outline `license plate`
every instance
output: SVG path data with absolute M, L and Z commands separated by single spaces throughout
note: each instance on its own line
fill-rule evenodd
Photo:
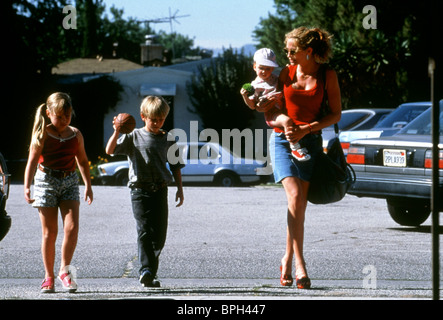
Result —
M 406 167 L 406 151 L 404 150 L 384 149 L 383 152 L 383 162 L 384 166 L 401 167 Z

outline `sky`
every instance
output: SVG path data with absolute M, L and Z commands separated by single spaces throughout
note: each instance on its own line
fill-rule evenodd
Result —
M 274 0 L 104 0 L 103 2 L 108 10 L 114 4 L 116 8 L 124 10 L 124 18 L 130 17 L 142 20 L 148 20 L 166 18 L 176 13 L 178 23 L 172 22 L 173 31 L 186 36 L 194 40 L 194 46 L 208 49 L 233 48 L 239 48 L 247 44 L 256 44 L 252 37 L 253 31 L 259 24 L 261 18 L 267 18 L 269 13 L 275 13 Z M 167 23 L 151 23 L 150 27 L 157 32 L 161 30 L 171 33 L 171 24 Z M 108 17 L 112 16 L 108 12 Z

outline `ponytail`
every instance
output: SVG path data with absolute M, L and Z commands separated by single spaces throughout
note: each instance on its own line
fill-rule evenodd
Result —
M 46 110 L 48 110 L 52 113 L 64 112 L 68 111 L 73 113 L 71 99 L 67 93 L 57 92 L 50 95 L 47 99 L 45 104 L 41 104 L 37 109 L 35 116 L 30 147 L 31 149 L 41 147 L 41 143 L 45 133 L 46 127 L 50 122 L 46 114 Z
M 32 134 L 30 149 L 41 147 L 41 142 L 44 136 L 45 130 L 47 123 L 47 118 L 45 113 L 46 111 L 46 104 L 41 104 L 37 109 L 35 116 Z

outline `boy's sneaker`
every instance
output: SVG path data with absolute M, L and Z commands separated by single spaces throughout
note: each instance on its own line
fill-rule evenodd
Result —
M 311 156 L 307 153 L 307 149 L 305 148 L 300 148 L 291 150 L 292 152 L 292 156 L 295 158 L 299 161 L 306 161 L 310 160 Z
M 156 277 L 153 277 L 150 271 L 144 271 L 140 276 L 139 280 L 141 284 L 145 287 L 160 287 L 160 281 L 157 280 Z

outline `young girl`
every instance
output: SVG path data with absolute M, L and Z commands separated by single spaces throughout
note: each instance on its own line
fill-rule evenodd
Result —
M 77 162 L 85 187 L 85 199 L 90 205 L 93 199 L 88 160 L 85 150 L 83 137 L 78 129 L 70 126 L 71 118 L 73 111 L 70 97 L 64 93 L 57 92 L 49 96 L 46 102 L 38 107 L 35 117 L 29 154 L 24 180 L 24 195 L 27 202 L 38 209 L 42 227 L 42 254 L 45 271 L 45 278 L 41 286 L 41 293 L 54 293 L 54 272 L 55 246 L 58 230 L 58 209 L 60 209 L 64 231 L 64 236 L 61 253 L 61 264 L 58 278 L 61 282 L 64 289 L 70 292 L 76 292 L 77 286 L 68 269 L 76 247 L 78 235 L 79 213 L 79 192 L 78 177 L 75 170 Z M 31 184 L 34 176 L 34 198 L 31 198 Z

